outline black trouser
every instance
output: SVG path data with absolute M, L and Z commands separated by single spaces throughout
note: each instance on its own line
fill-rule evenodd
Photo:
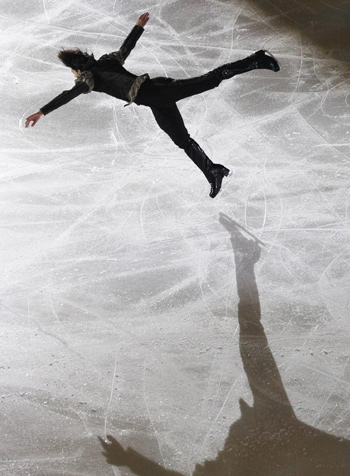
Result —
M 175 144 L 182 149 L 186 149 L 190 139 L 190 136 L 186 128 L 181 115 L 177 107 L 176 102 L 180 100 L 206 91 L 217 87 L 221 81 L 220 77 L 214 71 L 198 77 L 181 80 L 176 80 L 169 78 L 162 77 L 146 80 L 142 85 L 135 100 L 135 104 L 150 106 L 156 121 L 161 129 L 168 134 Z

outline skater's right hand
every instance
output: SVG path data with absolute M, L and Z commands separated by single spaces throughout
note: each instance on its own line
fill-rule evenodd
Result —
M 149 20 L 149 13 L 147 12 L 140 16 L 136 22 L 136 25 L 143 27 L 144 27 Z
M 31 115 L 26 119 L 25 125 L 26 129 L 30 124 L 32 122 L 33 122 L 32 127 L 35 125 L 43 114 L 40 110 L 39 111 Z
M 107 439 L 108 441 L 104 440 L 100 437 L 98 437 L 101 444 L 105 451 L 102 454 L 107 458 L 107 463 L 116 466 L 127 466 L 127 453 L 118 441 L 110 435 L 107 435 Z

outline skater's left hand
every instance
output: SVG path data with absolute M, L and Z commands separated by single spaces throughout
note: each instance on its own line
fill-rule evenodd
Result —
M 32 127 L 35 125 L 43 114 L 41 111 L 38 111 L 38 112 L 31 115 L 26 119 L 25 125 L 26 129 L 30 124 L 32 122 L 33 122 Z
M 140 16 L 136 22 L 136 25 L 139 26 L 144 27 L 149 20 L 149 13 L 147 12 Z

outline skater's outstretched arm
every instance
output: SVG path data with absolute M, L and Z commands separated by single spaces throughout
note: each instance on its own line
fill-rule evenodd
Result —
M 106 441 L 99 437 L 99 440 L 104 450 L 103 454 L 106 458 L 108 464 L 118 467 L 128 467 L 135 475 L 142 476 L 184 476 L 184 475 L 175 471 L 169 470 L 145 457 L 131 448 L 124 449 L 118 441 L 109 434 Z
M 33 127 L 36 124 L 42 115 L 46 115 L 61 106 L 69 102 L 81 94 L 88 92 L 89 88 L 87 84 L 83 82 L 77 82 L 74 87 L 70 90 L 64 91 L 43 107 L 37 112 L 29 116 L 26 120 L 25 127 L 28 127 L 31 122 Z
M 127 37 L 124 41 L 120 49 L 116 51 L 109 54 L 112 55 L 119 61 L 123 64 L 126 59 L 129 55 L 132 50 L 135 46 L 138 40 L 141 36 L 144 30 L 145 26 L 149 20 L 149 13 L 144 13 L 137 20 L 135 25 Z

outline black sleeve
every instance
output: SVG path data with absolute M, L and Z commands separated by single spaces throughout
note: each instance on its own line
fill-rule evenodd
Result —
M 127 37 L 124 41 L 119 51 L 111 53 L 111 55 L 113 55 L 117 57 L 117 55 L 121 56 L 121 62 L 123 63 L 130 53 L 135 46 L 138 40 L 141 36 L 144 31 L 144 28 L 140 26 L 136 25 L 135 25 Z
M 79 82 L 70 90 L 64 91 L 47 104 L 40 108 L 41 112 L 45 115 L 62 106 L 78 96 L 89 91 L 89 86 L 84 82 Z

